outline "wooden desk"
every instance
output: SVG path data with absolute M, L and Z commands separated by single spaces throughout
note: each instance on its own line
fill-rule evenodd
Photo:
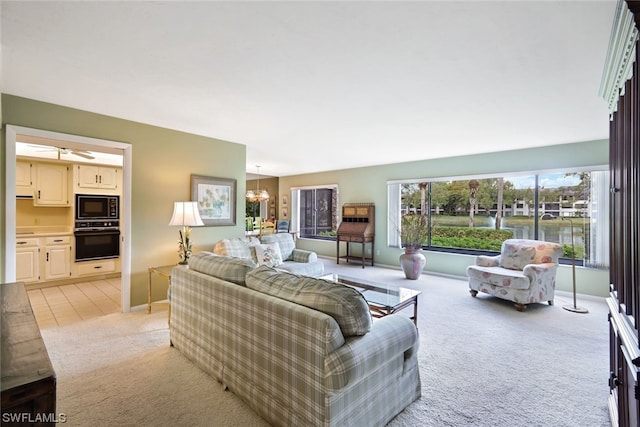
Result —
M 55 421 L 64 421 L 56 416 L 56 377 L 36 321 L 23 283 L 0 284 L 2 321 L 1 326 L 1 409 L 3 425 L 55 425 Z

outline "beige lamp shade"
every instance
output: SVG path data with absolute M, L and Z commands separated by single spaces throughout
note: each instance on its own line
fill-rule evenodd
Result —
M 171 219 L 169 225 L 174 226 L 202 226 L 204 225 L 199 214 L 197 202 L 175 202 L 173 214 Z

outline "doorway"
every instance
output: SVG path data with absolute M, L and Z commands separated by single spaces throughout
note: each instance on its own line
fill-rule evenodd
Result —
M 123 183 L 122 201 L 123 205 L 121 222 L 122 228 L 121 293 L 121 308 L 123 312 L 130 312 L 131 233 L 131 207 L 132 145 L 127 143 L 86 137 L 23 127 L 7 125 L 5 137 L 6 144 L 5 161 L 6 198 L 5 203 L 5 261 L 4 269 L 5 273 L 4 282 L 15 282 L 16 274 L 16 216 L 16 148 L 18 141 L 30 141 L 38 144 L 48 141 L 56 141 L 54 145 L 71 150 L 84 151 L 91 151 L 116 154 L 122 153 Z

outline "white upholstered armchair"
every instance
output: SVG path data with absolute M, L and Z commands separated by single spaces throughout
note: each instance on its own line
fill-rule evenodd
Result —
M 533 240 L 515 239 L 508 239 L 503 242 L 500 256 L 478 256 L 474 265 L 467 267 L 467 273 L 471 295 L 475 297 L 480 291 L 500 298 L 514 302 L 517 310 L 523 311 L 527 304 L 547 301 L 549 305 L 553 305 L 558 261 L 563 251 L 561 244 Z

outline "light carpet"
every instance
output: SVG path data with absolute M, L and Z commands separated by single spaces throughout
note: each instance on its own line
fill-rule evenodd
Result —
M 420 290 L 418 324 L 421 343 L 419 358 L 423 396 L 397 416 L 388 426 L 581 426 L 610 426 L 607 407 L 608 349 L 607 308 L 604 299 L 578 295 L 578 304 L 590 310 L 588 314 L 576 314 L 562 309 L 563 304 L 572 304 L 571 293 L 556 292 L 556 305 L 534 304 L 521 314 L 510 303 L 487 296 L 470 297 L 466 281 L 425 275 L 416 281 L 406 280 L 399 270 L 336 264 L 325 259 L 326 271 L 366 277 L 391 284 Z M 140 310 L 125 314 L 114 314 L 66 326 L 43 329 L 42 333 L 58 379 L 58 413 L 65 413 L 68 426 L 160 426 L 264 426 L 268 425 L 232 393 L 224 391 L 219 383 L 201 371 L 169 345 L 166 311 L 156 311 L 150 315 Z

